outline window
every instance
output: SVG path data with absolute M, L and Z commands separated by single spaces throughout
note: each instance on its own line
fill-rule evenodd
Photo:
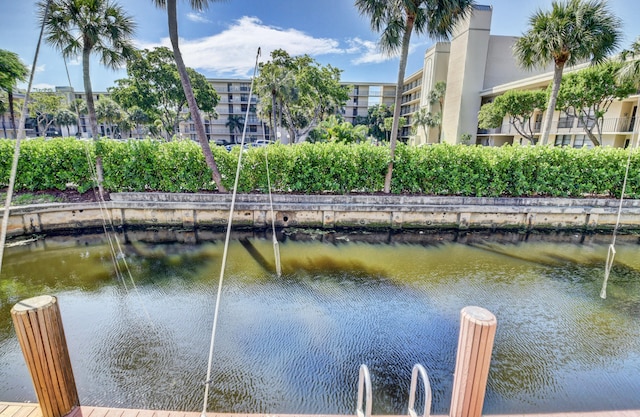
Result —
M 244 114 L 247 111 L 248 105 L 246 104 L 242 104 L 241 106 L 241 110 Z
M 232 94 L 228 94 L 228 100 L 229 102 L 233 102 L 233 96 Z
M 569 146 L 571 142 L 571 135 L 557 135 L 555 141 L 554 146 Z
M 593 144 L 591 140 L 587 135 L 576 135 L 575 138 L 573 146 L 575 148 L 583 148 L 581 147 L 592 148 Z
M 543 114 L 544 113 L 540 112 L 535 115 L 534 130 L 534 132 L 539 132 L 541 128 Z
M 574 116 L 568 114 L 563 111 L 560 113 L 560 117 L 558 123 L 558 128 L 569 128 L 573 127 L 574 120 Z
M 584 127 L 586 123 L 587 128 L 592 128 L 595 124 L 596 123 L 595 116 L 593 110 L 594 109 L 584 109 L 584 114 L 585 114 L 581 120 L 579 117 L 577 127 Z
M 234 105 L 230 104 L 228 106 L 228 111 L 231 115 L 233 112 L 233 106 Z
M 357 108 L 353 108 L 352 114 L 353 116 L 357 116 Z
M 355 86 L 353 92 L 354 95 L 359 95 L 359 86 Z
M 258 132 L 257 131 L 257 126 L 255 125 L 249 125 L 249 132 L 254 133 Z

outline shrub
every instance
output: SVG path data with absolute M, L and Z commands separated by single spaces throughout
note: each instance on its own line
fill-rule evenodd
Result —
M 398 143 L 392 185 L 392 193 L 489 197 L 508 196 L 553 196 L 572 197 L 595 196 L 620 197 L 629 150 L 614 148 L 577 149 L 542 146 L 531 147 L 505 146 L 499 148 L 442 144 L 423 147 L 413 147 Z M 97 154 L 103 157 L 105 190 L 113 192 L 136 191 L 192 192 L 215 190 L 215 185 L 198 144 L 190 140 L 167 142 L 148 140 L 115 141 L 106 139 L 95 142 L 67 138 L 63 139 L 34 139 L 23 142 L 15 190 L 34 191 L 52 189 L 62 190 L 72 184 L 82 192 L 93 186 L 91 173 Z M 292 146 L 278 144 L 244 150 L 238 186 L 238 192 L 268 192 L 267 159 L 272 191 L 290 193 L 376 193 L 382 191 L 389 158 L 389 148 L 370 144 L 305 143 Z M 228 153 L 223 147 L 213 146 L 212 150 L 225 186 L 229 189 L 233 187 L 240 147 L 235 147 Z M 0 139 L 0 183 L 5 187 L 8 183 L 15 141 Z M 632 161 L 625 196 L 640 198 L 640 151 L 632 152 Z

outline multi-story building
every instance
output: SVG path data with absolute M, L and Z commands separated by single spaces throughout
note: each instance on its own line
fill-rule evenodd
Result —
M 498 36 L 490 34 L 492 7 L 477 5 L 468 18 L 456 27 L 449 42 L 438 42 L 426 50 L 422 68 L 405 78 L 402 88 L 401 113 L 406 122 L 400 128 L 400 139 L 416 145 L 436 143 L 440 141 L 451 143 L 468 143 L 496 146 L 507 144 L 524 144 L 529 143 L 505 120 L 500 128 L 488 130 L 478 129 L 478 115 L 481 105 L 512 89 L 544 89 L 552 82 L 552 63 L 545 68 L 528 71 L 521 69 L 513 55 L 513 47 L 518 38 L 514 36 Z M 211 115 L 204 115 L 206 131 L 212 143 L 237 143 L 242 133 L 237 121 L 243 121 L 249 111 L 246 142 L 262 139 L 277 140 L 279 136 L 270 134 L 268 123 L 263 123 L 256 115 L 257 95 L 249 96 L 251 81 L 247 79 L 211 79 L 210 81 L 220 96 L 216 118 Z M 603 146 L 625 147 L 629 145 L 635 128 L 639 94 L 635 94 L 622 100 L 615 101 L 604 116 L 602 138 Z M 350 97 L 341 112 L 346 121 L 356 123 L 367 115 L 369 107 L 378 104 L 393 105 L 396 84 L 354 82 L 343 84 L 352 86 Z M 562 146 L 582 147 L 592 145 L 578 120 L 556 110 L 551 128 L 550 143 Z M 441 125 L 417 129 L 415 113 L 421 109 L 441 115 Z M 429 101 L 429 95 L 439 82 L 447 83 L 443 103 Z M 194 125 L 187 121 L 180 125 L 181 135 L 196 139 Z M 55 89 L 67 97 L 67 102 L 85 95 L 67 87 Z M 538 134 L 543 112 L 539 111 L 534 117 L 534 129 Z M 81 134 L 86 137 L 88 124 L 83 116 L 80 128 Z M 565 69 L 566 73 L 584 68 L 587 64 Z M 106 93 L 95 93 L 96 100 Z M 100 133 L 109 134 L 103 125 Z
M 392 83 L 377 83 L 349 82 L 342 85 L 347 85 L 351 87 L 349 98 L 341 112 L 345 120 L 353 124 L 357 123 L 359 119 L 367 116 L 370 107 L 382 104 L 389 106 L 393 105 L 395 96 L 396 85 Z
M 262 121 L 256 114 L 256 108 L 259 98 L 254 92 L 250 98 L 251 80 L 247 79 L 210 79 L 209 81 L 221 97 L 216 108 L 217 119 L 206 119 L 205 125 L 210 141 L 219 144 L 239 143 L 242 135 L 242 126 L 236 125 L 238 120 L 243 123 L 248 110 L 247 130 L 245 142 L 254 142 L 258 140 L 268 140 L 275 141 L 280 139 L 277 134 L 271 135 L 268 121 Z M 392 105 L 395 94 L 395 84 L 387 83 L 372 83 L 356 82 L 354 83 L 342 83 L 352 87 L 349 97 L 341 112 L 346 122 L 356 123 L 359 117 L 366 117 L 368 113 L 368 107 L 380 104 Z M 181 128 L 182 135 L 188 135 L 195 140 L 196 136 L 192 123 L 182 123 Z M 286 135 L 286 132 L 280 133 Z
M 513 36 L 498 36 L 490 34 L 492 7 L 477 5 L 470 16 L 456 27 L 450 42 L 437 43 L 426 51 L 423 67 L 404 81 L 403 113 L 409 120 L 400 137 L 405 137 L 413 123 L 411 117 L 416 111 L 410 96 L 414 80 L 421 77 L 422 81 L 420 108 L 431 110 L 431 105 L 426 98 L 437 82 L 442 80 L 447 84 L 442 115 L 442 140 L 449 143 L 460 143 L 466 139 L 473 144 L 496 146 L 507 144 L 524 144 L 529 143 L 505 120 L 500 128 L 488 130 L 478 129 L 478 112 L 481 105 L 512 89 L 544 89 L 552 82 L 553 72 L 552 63 L 545 68 L 529 71 L 522 70 L 513 55 L 513 47 L 518 38 Z M 621 100 L 615 101 L 610 107 L 604 117 L 602 137 L 604 146 L 624 147 L 630 143 L 636 120 L 638 93 Z M 559 146 L 592 146 L 578 120 L 557 110 L 554 115 L 549 142 Z M 425 136 L 419 128 L 410 143 L 422 144 L 438 142 L 432 127 Z M 533 115 L 538 135 L 542 118 L 542 112 Z M 584 68 L 587 64 L 565 69 L 565 74 Z

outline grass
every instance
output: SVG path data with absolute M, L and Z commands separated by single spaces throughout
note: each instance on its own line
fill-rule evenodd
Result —
M 11 202 L 11 206 L 16 206 L 34 204 L 39 204 L 57 202 L 62 202 L 63 200 L 53 195 L 46 194 L 42 193 L 35 194 L 31 193 L 22 193 L 20 194 L 14 194 Z M 0 194 L 0 207 L 4 207 L 6 200 L 7 195 L 5 191 Z

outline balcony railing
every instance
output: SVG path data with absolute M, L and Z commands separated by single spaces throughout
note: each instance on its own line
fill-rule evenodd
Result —
M 631 117 L 623 117 L 621 118 L 606 118 L 602 120 L 601 128 L 603 134 L 622 133 L 628 133 L 633 131 L 635 122 L 635 118 Z M 568 124 L 565 120 L 557 120 L 552 122 L 551 133 L 574 133 L 579 134 L 584 133 L 583 123 L 579 122 L 579 118 L 574 118 L 572 123 Z M 495 135 L 499 134 L 506 135 L 518 135 L 517 130 L 510 123 L 506 122 L 499 127 L 492 129 L 478 129 L 478 134 L 483 135 Z M 536 122 L 533 128 L 533 133 L 539 133 L 541 128 L 541 122 Z M 596 127 L 593 131 L 596 132 Z

